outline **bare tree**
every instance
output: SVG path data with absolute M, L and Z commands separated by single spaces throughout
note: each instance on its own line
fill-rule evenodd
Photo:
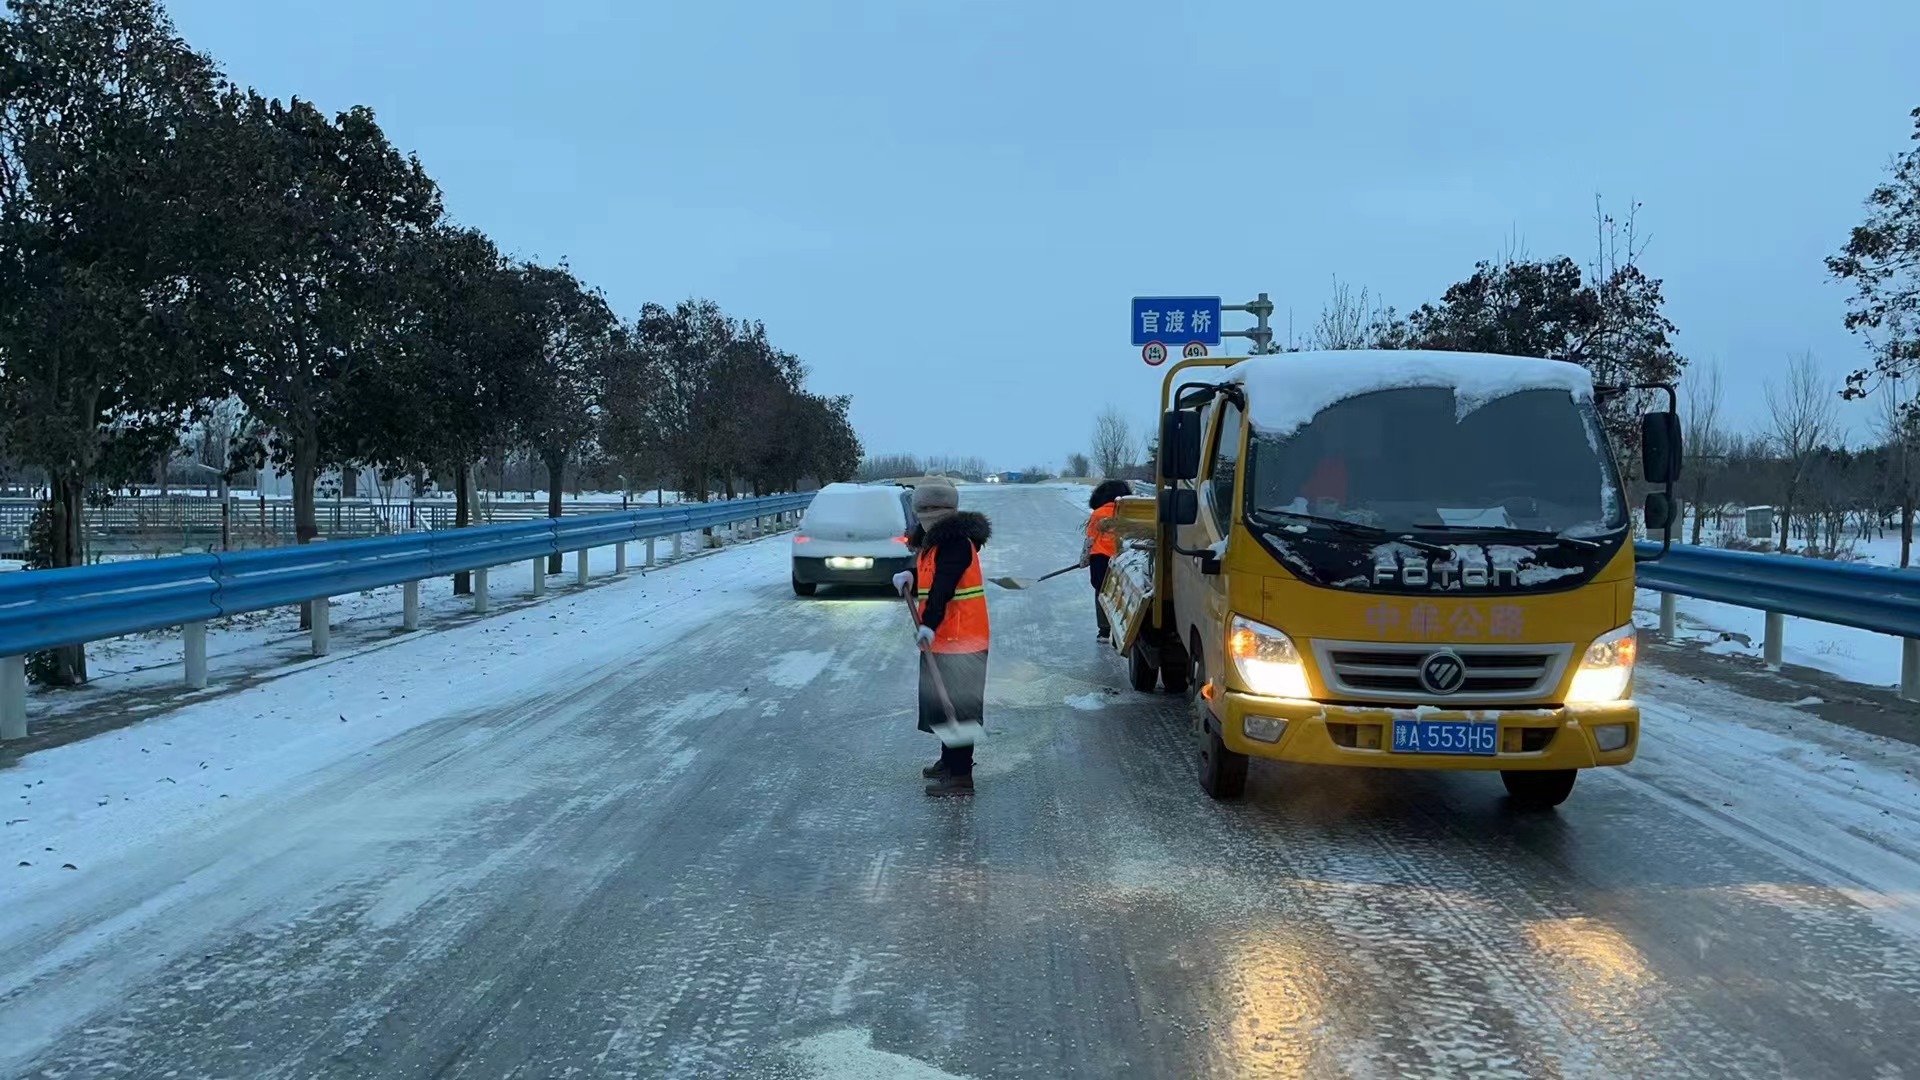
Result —
M 1067 464 L 1067 475 L 1076 478 L 1085 478 L 1091 473 L 1091 463 L 1087 455 L 1083 453 L 1074 453 L 1069 456 Z
M 1796 504 L 1819 453 L 1833 435 L 1833 395 L 1810 350 L 1791 357 L 1784 383 L 1769 382 L 1764 389 L 1771 422 L 1770 434 L 1783 461 L 1781 520 L 1781 550 L 1787 550 L 1791 543 L 1791 525 Z
M 1694 545 L 1702 544 L 1704 523 L 1710 505 L 1717 507 L 1719 503 L 1709 500 L 1720 471 L 1724 469 L 1728 446 L 1727 434 L 1720 426 L 1719 414 L 1723 395 L 1721 373 L 1718 362 L 1709 362 L 1687 375 L 1684 381 L 1686 404 L 1685 445 L 1688 459 L 1686 470 L 1694 516 L 1691 539 Z
M 1091 450 L 1092 462 L 1104 477 L 1118 477 L 1133 464 L 1137 446 L 1131 426 L 1123 413 L 1116 408 L 1110 406 L 1097 417 Z
M 1367 348 L 1370 344 L 1372 315 L 1369 292 L 1363 287 L 1356 294 L 1352 286 L 1334 277 L 1332 297 L 1322 309 L 1312 329 L 1308 342 L 1309 348 L 1320 350 L 1346 350 Z

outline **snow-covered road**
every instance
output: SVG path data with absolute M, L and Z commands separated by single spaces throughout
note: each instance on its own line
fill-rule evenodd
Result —
M 996 638 L 977 799 L 967 805 L 924 800 L 917 771 L 934 747 L 914 730 L 906 618 L 888 597 L 795 599 L 786 585 L 786 543 L 776 539 L 303 669 L 126 729 L 32 755 L 0 778 L 0 1076 L 709 1077 L 1898 1076 L 1920 1065 L 1920 750 L 1654 669 L 1642 676 L 1648 730 L 1634 766 L 1589 775 L 1558 815 L 1510 815 L 1495 777 L 1256 767 L 1244 804 L 1214 805 L 1201 796 L 1178 703 L 1124 693 L 1118 661 L 1093 643 L 1089 591 L 1073 579 L 992 597 Z M 965 497 L 996 520 L 988 573 L 1031 577 L 1074 555 L 1080 514 L 1060 489 L 969 488 Z

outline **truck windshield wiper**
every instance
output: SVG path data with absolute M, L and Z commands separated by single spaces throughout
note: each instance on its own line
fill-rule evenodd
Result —
M 1599 541 L 1547 530 L 1478 525 L 1462 525 L 1433 522 L 1417 522 L 1414 527 L 1418 530 L 1464 534 L 1537 543 L 1560 542 L 1591 548 L 1600 547 Z
M 1454 555 L 1452 548 L 1423 541 L 1407 535 L 1399 535 L 1379 527 L 1341 519 L 1294 511 L 1261 509 L 1249 512 L 1248 516 L 1256 520 L 1264 519 L 1271 522 L 1290 521 L 1320 525 L 1341 533 L 1359 538 L 1378 540 L 1392 539 L 1429 554 L 1445 555 L 1450 558 Z

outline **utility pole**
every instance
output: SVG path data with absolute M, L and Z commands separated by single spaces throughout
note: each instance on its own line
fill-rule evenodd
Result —
M 1254 301 L 1246 304 L 1232 305 L 1222 305 L 1222 310 L 1250 313 L 1256 317 L 1255 329 L 1242 331 L 1222 331 L 1222 337 L 1246 337 L 1251 342 L 1250 355 L 1262 355 L 1273 351 L 1272 344 L 1273 333 L 1269 322 L 1275 308 L 1267 293 L 1261 292 Z

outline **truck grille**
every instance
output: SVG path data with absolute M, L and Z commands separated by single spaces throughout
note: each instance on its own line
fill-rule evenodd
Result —
M 1442 702 L 1466 704 L 1476 702 L 1541 701 L 1557 689 L 1571 652 L 1571 645 L 1489 645 L 1316 641 L 1313 649 L 1328 690 L 1340 696 L 1364 700 Z M 1423 689 L 1418 673 L 1426 657 L 1437 651 L 1451 651 L 1460 657 L 1466 670 L 1463 686 L 1451 695 L 1435 695 Z

